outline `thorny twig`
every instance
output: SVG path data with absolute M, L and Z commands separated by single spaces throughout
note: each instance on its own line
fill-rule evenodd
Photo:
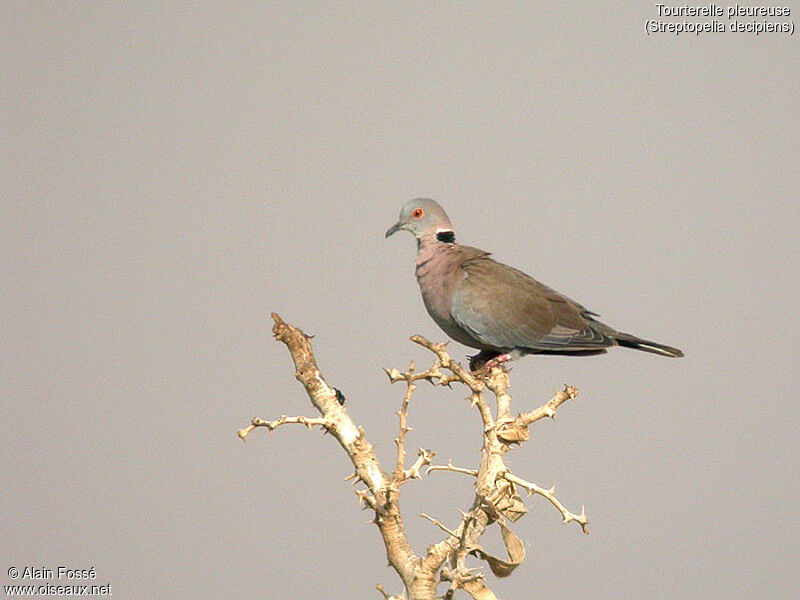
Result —
M 577 521 L 586 532 L 587 518 L 583 510 L 577 515 L 567 510 L 554 495 L 554 489 L 547 490 L 512 474 L 503 461 L 504 454 L 515 444 L 524 442 L 528 437 L 527 426 L 544 417 L 552 417 L 563 402 L 576 397 L 577 391 L 568 385 L 541 407 L 512 419 L 508 372 L 497 366 L 479 375 L 471 373 L 450 357 L 444 344 L 435 344 L 418 335 L 410 339 L 434 354 L 435 359 L 428 369 L 417 372 L 413 361 L 408 370 L 385 369 L 391 383 L 405 381 L 406 390 L 398 412 L 399 426 L 396 463 L 390 475 L 382 470 L 363 429 L 355 425 L 340 401 L 340 397 L 321 375 L 311 350 L 310 337 L 273 314 L 275 337 L 286 345 L 295 363 L 297 379 L 301 382 L 321 417 L 281 417 L 273 422 L 256 418 L 238 433 L 243 440 L 256 428 L 265 427 L 270 431 L 284 424 L 301 424 L 310 429 L 316 425 L 333 435 L 351 458 L 355 471 L 345 479 L 367 486 L 354 490 L 363 506 L 375 512 L 375 523 L 380 529 L 390 563 L 401 577 L 405 587 L 401 595 L 391 596 L 379 585 L 375 587 L 388 600 L 433 600 L 439 580 L 451 583 L 445 598 L 451 598 L 457 589 L 464 589 L 474 598 L 491 600 L 497 597 L 485 586 L 484 576 L 465 566 L 470 553 L 488 561 L 495 575 L 507 576 L 525 555 L 522 543 L 505 525 L 525 513 L 514 485 L 546 498 L 559 510 L 565 522 Z M 419 380 L 425 380 L 434 385 L 451 387 L 455 383 L 463 384 L 469 391 L 470 402 L 478 410 L 483 426 L 483 441 L 480 468 L 476 470 L 447 465 L 432 465 L 433 451 L 419 448 L 417 458 L 409 468 L 405 466 L 409 403 Z M 426 466 L 425 472 L 450 471 L 474 477 L 476 482 L 475 500 L 470 510 L 462 513 L 462 520 L 455 529 L 449 529 L 436 519 L 422 513 L 422 517 L 429 520 L 447 534 L 446 538 L 430 546 L 424 555 L 416 555 L 408 543 L 398 504 L 401 483 L 419 477 Z M 485 553 L 478 543 L 486 528 L 499 520 L 510 559 L 498 559 Z M 494 414 L 483 394 L 491 391 L 497 402 Z
M 238 431 L 238 435 L 243 441 L 255 429 L 259 427 L 265 427 L 271 432 L 276 428 L 285 424 L 301 424 L 305 426 L 310 430 L 314 426 L 319 426 L 327 430 L 330 425 L 329 421 L 323 418 L 314 418 L 302 416 L 293 417 L 281 416 L 278 420 L 269 421 L 256 417 L 253 418 L 250 425 Z

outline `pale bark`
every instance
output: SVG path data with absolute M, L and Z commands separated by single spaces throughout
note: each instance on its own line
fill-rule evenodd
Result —
M 445 345 L 432 343 L 420 336 L 413 336 L 411 340 L 432 352 L 435 360 L 429 369 L 417 373 L 414 363 L 404 373 L 396 369 L 385 370 L 391 382 L 406 382 L 406 391 L 398 413 L 397 459 L 391 473 L 383 470 L 363 429 L 355 424 L 345 408 L 342 395 L 327 383 L 316 364 L 309 337 L 299 329 L 282 321 L 278 315 L 273 313 L 275 338 L 287 346 L 295 365 L 297 377 L 321 417 L 281 417 L 272 421 L 256 418 L 238 433 L 243 440 L 256 428 L 265 427 L 270 431 L 282 425 L 293 424 L 323 428 L 337 440 L 352 462 L 355 472 L 349 478 L 365 486 L 355 491 L 362 503 L 374 513 L 374 521 L 380 532 L 389 562 L 401 579 L 403 586 L 399 595 L 391 595 L 378 586 L 385 599 L 432 600 L 437 597 L 437 585 L 448 584 L 444 598 L 452 598 L 458 589 L 477 600 L 493 600 L 497 597 L 487 586 L 485 577 L 467 565 L 467 558 L 475 557 L 486 562 L 495 576 L 506 577 L 525 559 L 524 546 L 508 525 L 521 517 L 526 511 L 516 487 L 544 497 L 559 511 L 564 522 L 576 521 L 586 533 L 588 520 L 582 508 L 580 515 L 569 512 L 554 494 L 554 488 L 546 489 L 514 475 L 504 463 L 504 456 L 513 446 L 529 439 L 528 426 L 544 417 L 552 417 L 563 402 L 576 397 L 577 391 L 568 385 L 540 408 L 511 417 L 512 401 L 508 373 L 499 365 L 487 373 L 472 374 L 450 358 Z M 409 403 L 420 379 L 435 385 L 464 384 L 483 424 L 482 443 L 479 468 L 469 469 L 448 465 L 432 465 L 433 451 L 420 448 L 413 464 L 405 467 Z M 427 473 L 445 470 L 475 478 L 475 493 L 472 504 L 455 529 L 450 529 L 433 517 L 422 515 L 447 534 L 444 538 L 428 547 L 424 554 L 417 554 L 408 543 L 399 503 L 401 487 L 406 481 L 422 478 L 423 470 Z M 498 558 L 485 552 L 479 542 L 486 528 L 494 524 L 499 525 L 508 557 Z M 486 397 L 487 390 L 496 400 L 494 413 Z

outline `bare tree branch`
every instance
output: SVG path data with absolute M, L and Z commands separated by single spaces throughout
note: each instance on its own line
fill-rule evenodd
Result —
M 413 589 L 417 578 L 415 574 L 419 560 L 408 543 L 397 500 L 397 496 L 389 492 L 390 480 L 382 469 L 372 446 L 367 440 L 364 430 L 356 426 L 343 405 L 339 402 L 335 389 L 328 385 L 317 366 L 311 346 L 311 338 L 299 329 L 282 321 L 278 315 L 273 313 L 273 333 L 277 340 L 286 345 L 294 362 L 298 381 L 303 385 L 312 403 L 328 422 L 327 429 L 334 436 L 351 459 L 359 479 L 368 486 L 369 494 L 358 492 L 360 499 L 376 511 L 376 522 L 381 532 L 389 561 L 401 577 L 407 589 Z
M 406 388 L 398 413 L 397 455 L 393 471 L 389 474 L 382 469 L 363 428 L 356 425 L 344 407 L 340 393 L 327 383 L 317 366 L 311 346 L 311 337 L 273 313 L 273 332 L 277 340 L 285 344 L 295 364 L 296 375 L 321 417 L 283 416 L 273 421 L 255 418 L 237 434 L 244 440 L 255 428 L 264 427 L 271 431 L 285 424 L 301 424 L 310 429 L 316 425 L 335 437 L 352 462 L 355 472 L 345 479 L 366 486 L 354 490 L 362 506 L 374 512 L 374 521 L 381 534 L 389 562 L 401 578 L 405 590 L 399 595 L 391 595 L 379 585 L 375 588 L 388 600 L 432 600 L 437 597 L 436 587 L 442 582 L 450 583 L 444 598 L 453 598 L 457 590 L 463 590 L 475 600 L 496 600 L 483 575 L 466 564 L 475 557 L 487 563 L 497 577 L 507 577 L 525 558 L 524 546 L 509 528 L 508 523 L 516 521 L 526 512 L 515 485 L 546 498 L 561 512 L 564 522 L 577 521 L 586 532 L 587 518 L 583 510 L 577 515 L 567 510 L 554 495 L 554 489 L 547 490 L 514 475 L 504 463 L 504 456 L 513 446 L 528 440 L 528 426 L 546 416 L 552 417 L 563 402 L 576 397 L 577 391 L 568 385 L 540 408 L 511 418 L 510 377 L 501 365 L 477 374 L 468 371 L 450 357 L 444 344 L 435 344 L 420 336 L 413 336 L 411 340 L 434 354 L 434 361 L 428 369 L 418 372 L 413 361 L 406 371 L 384 369 L 391 383 L 405 382 Z M 433 451 L 421 448 L 413 464 L 406 468 L 406 435 L 412 430 L 408 423 L 408 410 L 417 382 L 423 380 L 439 386 L 465 385 L 483 426 L 481 455 L 479 469 L 456 468 L 450 461 L 447 465 L 432 465 Z M 422 517 L 432 522 L 447 535 L 428 547 L 424 555 L 417 555 L 408 543 L 399 505 L 400 486 L 410 479 L 420 479 L 424 467 L 426 471 L 451 471 L 475 478 L 475 493 L 471 507 L 462 513 L 461 521 L 455 529 L 449 529 L 438 520 L 422 513 Z M 498 558 L 487 553 L 478 542 L 486 530 L 492 524 L 499 525 L 509 558 Z M 494 414 L 485 396 L 488 389 L 494 397 L 497 405 Z
M 398 436 L 395 440 L 397 447 L 397 463 L 394 475 L 394 482 L 399 485 L 405 478 L 404 464 L 405 458 L 405 451 L 404 444 L 405 434 L 412 430 L 407 426 L 407 413 L 410 399 L 416 388 L 414 384 L 409 382 L 407 386 L 407 390 L 398 413 L 399 421 L 399 432 Z M 414 366 L 412 361 L 411 370 L 413 370 Z
M 564 523 L 575 521 L 580 525 L 584 533 L 588 535 L 588 518 L 586 517 L 584 507 L 582 507 L 582 511 L 580 515 L 575 514 L 566 509 L 562 503 L 555 497 L 555 488 L 554 486 L 549 489 L 542 488 L 530 482 L 524 480 L 508 472 L 501 474 L 505 479 L 527 490 L 529 496 L 535 494 L 541 495 L 551 502 L 561 514 Z
M 441 529 L 450 536 L 458 538 L 461 536 L 459 534 L 449 529 L 445 526 L 437 519 L 433 518 L 428 515 L 424 513 L 420 513 L 420 517 L 424 518 L 430 521 L 435 525 Z
M 385 591 L 381 584 L 376 584 L 376 588 L 383 596 L 385 600 L 406 600 L 406 596 L 404 593 L 400 595 L 391 595 Z
M 568 400 L 577 398 L 578 393 L 577 389 L 572 386 L 565 385 L 563 389 L 555 394 L 552 399 L 542 406 L 530 412 L 521 414 L 516 418 L 516 424 L 520 427 L 526 427 L 538 420 L 545 417 L 554 418 L 556 409 L 563 403 Z
M 271 432 L 279 426 L 286 424 L 301 424 L 305 426 L 310 430 L 314 426 L 320 426 L 327 430 L 330 424 L 325 418 L 313 418 L 301 416 L 293 417 L 282 416 L 278 419 L 273 421 L 266 421 L 257 417 L 253 418 L 250 425 L 238 431 L 238 435 L 243 441 L 255 429 L 259 427 L 265 427 Z
M 429 465 L 436 452 L 421 448 L 418 451 L 418 457 L 409 469 L 405 470 L 403 474 L 403 483 L 409 479 L 417 479 L 421 478 L 421 473 L 422 467 Z
M 432 465 L 427 468 L 426 472 L 429 473 L 432 471 L 440 471 L 438 470 L 455 472 L 473 476 L 473 477 L 477 477 L 479 471 L 464 468 L 456 467 L 449 461 L 447 465 Z
M 545 417 L 554 418 L 556 409 L 567 400 L 576 398 L 578 394 L 577 389 L 571 386 L 565 385 L 564 389 L 556 393 L 551 400 L 535 410 L 521 414 L 515 419 L 506 418 L 497 424 L 498 436 L 504 441 L 510 443 L 520 443 L 529 439 L 529 425 Z M 503 381 L 497 393 L 507 396 L 507 385 L 503 385 Z

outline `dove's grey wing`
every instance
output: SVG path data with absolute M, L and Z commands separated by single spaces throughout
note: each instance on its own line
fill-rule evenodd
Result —
M 451 307 L 451 315 L 454 321 L 483 345 L 506 351 L 514 349 L 531 352 L 602 352 L 605 347 L 616 345 L 614 330 L 592 319 L 591 312 L 518 270 L 484 256 L 462 263 L 463 278 L 454 292 Z

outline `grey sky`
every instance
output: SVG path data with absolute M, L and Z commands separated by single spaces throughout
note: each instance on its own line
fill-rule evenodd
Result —
M 501 598 L 782 598 L 798 595 L 798 356 L 798 199 L 800 60 L 797 35 L 730 33 L 644 35 L 645 20 L 658 16 L 654 3 L 609 8 L 607 3 L 403 4 L 72 4 L 3 2 L 0 11 L 2 153 L 0 355 L 3 463 L 0 550 L 3 585 L 10 566 L 89 568 L 121 598 L 380 598 L 373 585 L 400 590 L 379 538 L 344 479 L 351 469 L 333 440 L 300 428 L 254 433 L 244 445 L 234 434 L 254 416 L 312 413 L 285 351 L 268 333 L 270 310 L 312 334 L 323 374 L 346 394 L 352 418 L 365 427 L 382 460 L 391 460 L 401 388 L 390 388 L 381 369 L 429 359 L 407 336 L 446 339 L 425 313 L 413 273 L 414 242 L 406 234 L 383 240 L 404 201 L 424 194 L 446 207 L 461 241 L 486 250 L 600 313 L 609 325 L 684 349 L 687 358 L 676 361 L 620 349 L 592 358 L 527 357 L 513 364 L 515 410 L 537 407 L 565 382 L 582 392 L 553 421 L 536 424 L 531 442 L 509 456 L 516 474 L 557 490 L 564 504 L 589 514 L 591 535 L 561 524 L 556 510 L 537 498 L 513 530 L 530 545 L 527 562 L 493 587 Z M 480 425 L 461 392 L 420 388 L 411 405 L 409 447 L 426 446 L 463 467 L 477 464 Z M 468 479 L 439 472 L 404 487 L 402 506 L 417 551 L 441 537 L 420 510 L 454 525 L 473 497 Z M 462 360 L 471 351 L 454 343 L 451 351 Z

